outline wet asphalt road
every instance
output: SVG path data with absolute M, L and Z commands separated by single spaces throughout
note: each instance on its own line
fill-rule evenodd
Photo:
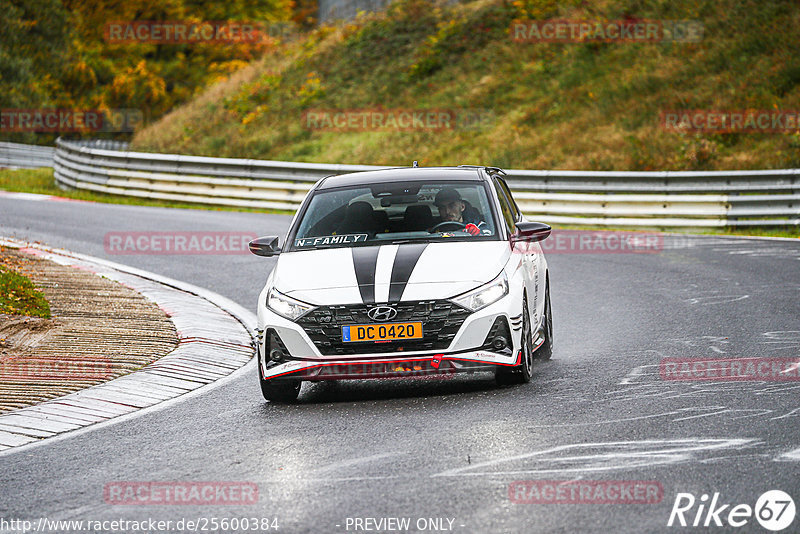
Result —
M 742 529 L 727 525 L 727 512 L 738 503 L 753 506 L 763 492 L 780 488 L 800 503 L 800 384 L 797 380 L 728 382 L 662 380 L 658 364 L 665 358 L 796 358 L 800 362 L 800 242 L 699 237 L 666 239 L 663 251 L 651 254 L 549 254 L 555 336 L 554 360 L 537 366 L 532 384 L 498 389 L 489 375 L 464 376 L 449 380 L 366 381 L 304 385 L 298 405 L 274 406 L 260 399 L 254 367 L 238 379 L 172 407 L 31 449 L 0 456 L 0 519 L 173 521 L 219 518 L 276 518 L 281 532 L 675 532 L 698 529 L 667 526 L 677 493 L 692 493 L 699 501 L 684 516 L 694 522 L 701 496 L 719 493 L 718 504 L 728 504 L 715 531 L 767 532 L 752 516 Z M 283 235 L 290 220 L 285 216 L 0 198 L 0 235 L 33 240 L 130 265 L 208 288 L 251 309 L 274 260 L 247 255 L 189 256 L 107 254 L 102 243 L 105 233 L 115 231 L 238 231 Z M 249 505 L 122 506 L 105 503 L 103 487 L 116 481 L 245 481 L 259 484 L 259 502 Z M 529 481 L 647 481 L 664 489 L 660 502 L 649 504 L 527 504 L 514 502 L 511 483 Z M 381 530 L 368 519 L 409 518 L 409 529 Z M 800 532 L 799 518 L 782 532 Z M 15 532 L 0 520 L 0 532 Z

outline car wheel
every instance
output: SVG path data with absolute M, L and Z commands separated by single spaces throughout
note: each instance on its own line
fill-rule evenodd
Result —
M 277 403 L 291 403 L 297 399 L 301 386 L 301 380 L 266 380 L 261 377 L 260 361 L 258 366 L 259 372 L 259 381 L 262 394 L 265 400 Z
M 507 367 L 498 367 L 495 374 L 496 382 L 500 385 L 509 385 L 526 383 L 530 382 L 533 372 L 533 351 L 532 347 L 533 339 L 528 310 L 526 295 L 523 299 L 522 327 L 521 360 L 520 365 L 509 368 Z

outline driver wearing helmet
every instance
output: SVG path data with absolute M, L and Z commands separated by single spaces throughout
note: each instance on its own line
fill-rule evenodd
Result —
M 481 232 L 481 227 L 485 226 L 485 222 L 480 220 L 480 216 L 476 210 L 470 206 L 469 211 L 459 192 L 454 187 L 447 187 L 442 189 L 436 194 L 434 202 L 438 209 L 442 222 L 452 222 L 459 223 L 465 226 L 463 230 L 472 235 L 479 235 Z

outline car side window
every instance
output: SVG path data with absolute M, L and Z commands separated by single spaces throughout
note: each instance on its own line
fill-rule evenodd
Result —
M 516 219 L 514 211 L 507 197 L 505 192 L 497 179 L 494 179 L 493 181 L 500 204 L 503 217 L 506 223 L 507 228 L 510 233 L 514 233 Z
M 514 212 L 515 221 L 521 220 L 521 213 L 505 180 L 498 177 L 497 180 L 505 193 L 510 204 Z

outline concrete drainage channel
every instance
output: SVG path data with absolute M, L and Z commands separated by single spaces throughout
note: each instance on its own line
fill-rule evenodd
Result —
M 100 425 L 110 424 L 145 412 L 167 407 L 172 402 L 178 402 L 202 389 L 220 385 L 244 372 L 254 353 L 252 336 L 256 323 L 255 315 L 222 296 L 192 285 L 126 266 L 79 254 L 0 237 L 0 245 L 20 250 L 60 264 L 90 271 L 134 289 L 167 312 L 178 333 L 179 343 L 174 350 L 140 370 L 73 393 L 0 415 L 0 456 Z

